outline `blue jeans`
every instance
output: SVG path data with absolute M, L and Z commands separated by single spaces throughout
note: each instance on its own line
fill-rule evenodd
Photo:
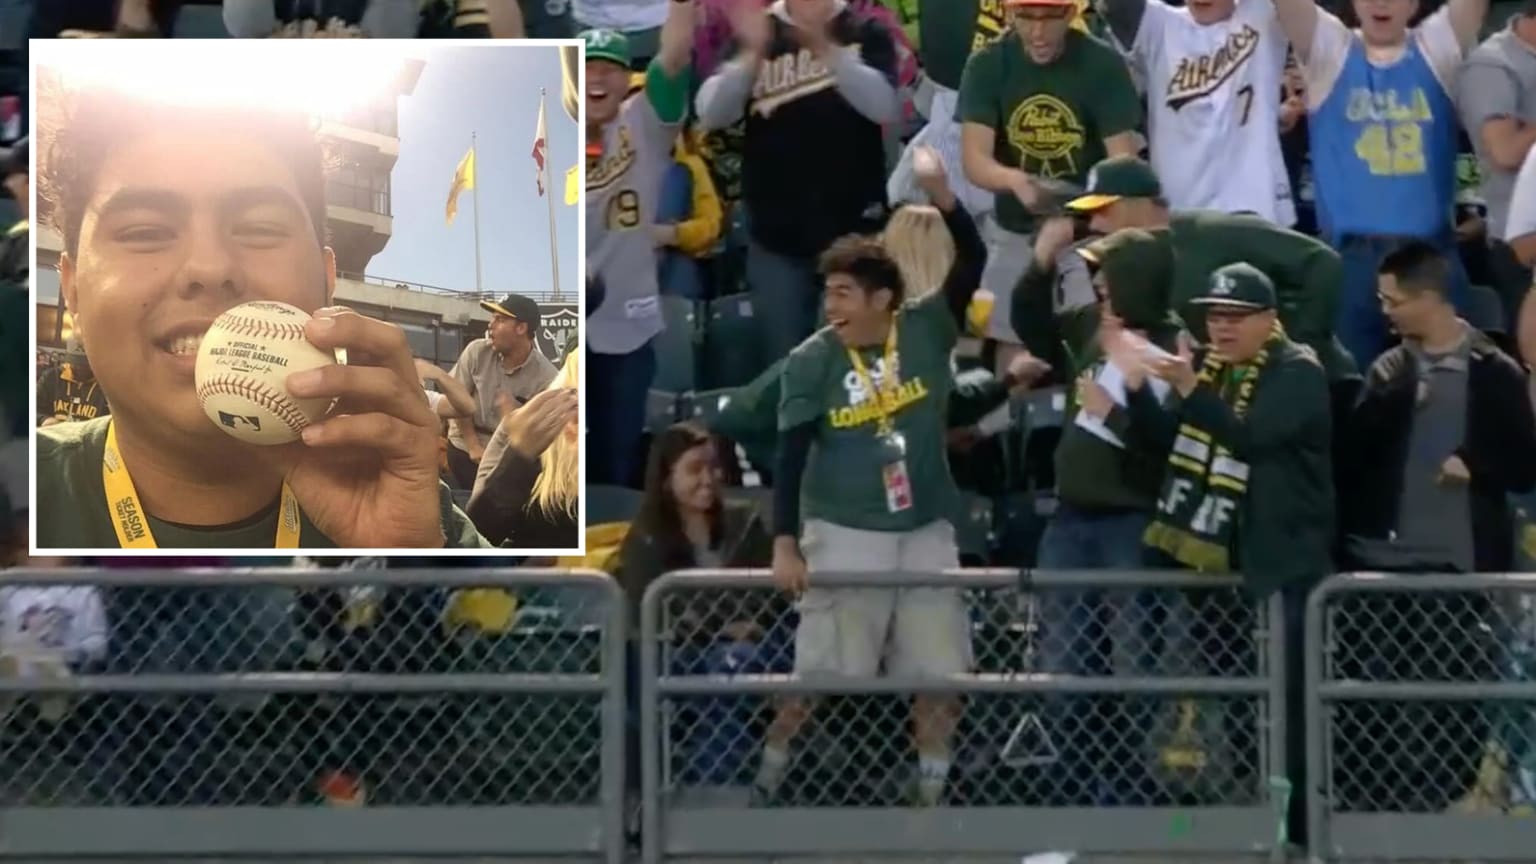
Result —
M 1335 328 L 1337 336 L 1355 360 L 1362 374 L 1393 342 L 1378 296 L 1378 268 L 1383 258 L 1403 243 L 1402 238 L 1375 236 L 1346 235 L 1332 239 L 1332 244 L 1341 254 L 1343 270 L 1343 284 L 1338 306 Z M 1451 267 L 1450 301 L 1465 316 L 1468 307 L 1469 281 L 1453 237 L 1449 232 L 1443 237 L 1429 240 L 1448 257 Z
M 1151 615 L 1155 608 L 1151 592 L 1140 590 L 1075 590 L 1045 589 L 1037 596 L 1040 622 L 1039 662 L 1041 671 L 1053 674 L 1102 676 L 1147 674 L 1153 659 Z M 1139 803 L 1141 759 L 1127 748 L 1139 735 L 1126 729 L 1148 723 L 1139 704 L 1113 698 L 1072 696 L 1046 698 L 1043 722 L 1058 752 L 1058 769 L 1052 805 Z M 1093 513 L 1062 505 L 1046 528 L 1039 546 L 1039 567 L 1046 570 L 1143 569 L 1145 557 L 1142 537 L 1151 517 L 1138 512 Z
M 647 394 L 656 373 L 657 363 L 653 341 L 628 354 L 601 354 L 588 349 L 586 354 L 587 422 L 587 484 L 629 485 L 639 458 L 639 446 L 644 429 Z
M 815 331 L 820 313 L 819 304 L 822 286 L 813 260 L 789 257 L 767 250 L 753 240 L 749 245 L 746 264 L 746 279 L 752 302 L 753 313 L 758 323 L 763 357 L 776 360 L 785 356 Z

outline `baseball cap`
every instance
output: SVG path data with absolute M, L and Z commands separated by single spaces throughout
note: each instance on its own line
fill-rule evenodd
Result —
M 1077 5 L 1076 0 L 1004 0 L 1004 6 L 1009 8 L 1028 7 L 1032 6 L 1045 7 L 1074 7 Z
M 484 309 L 494 314 L 503 315 L 534 325 L 538 324 L 541 319 L 539 308 L 535 301 L 525 296 L 516 294 L 509 294 L 497 301 L 482 300 L 479 305 Z
M 1167 306 L 1174 268 L 1174 252 L 1167 231 L 1126 228 L 1077 247 L 1077 253 L 1104 275 L 1107 288 L 1118 314 L 1127 321 L 1140 326 L 1147 326 L 1162 316 Z
M 585 46 L 585 60 L 590 62 L 596 60 L 611 62 L 627 68 L 632 64 L 632 53 L 629 40 L 624 34 L 617 31 L 605 29 L 592 29 L 581 32 L 580 36 Z
M 1145 161 L 1135 156 L 1114 156 L 1100 161 L 1090 170 L 1085 194 L 1068 202 L 1065 208 L 1079 212 L 1092 212 L 1103 208 L 1123 198 L 1159 198 L 1163 195 L 1160 182 L 1152 167 Z
M 1269 277 L 1257 268 L 1247 263 L 1236 263 L 1224 266 L 1213 272 L 1209 280 L 1206 292 L 1201 296 L 1190 300 L 1192 304 L 1210 307 L 1228 307 L 1253 311 L 1261 311 L 1275 308 L 1277 300 L 1274 286 Z
M 0 151 L 0 178 L 16 174 L 30 174 L 29 153 L 29 138 L 23 137 L 7 150 Z

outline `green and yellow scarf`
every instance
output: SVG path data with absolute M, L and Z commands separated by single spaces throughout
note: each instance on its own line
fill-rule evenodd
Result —
M 1211 431 L 1186 421 L 1181 424 L 1169 458 L 1155 519 L 1144 534 L 1144 543 L 1161 550 L 1185 566 L 1200 572 L 1222 573 L 1231 571 L 1233 539 L 1247 488 L 1249 466 Z M 1204 357 L 1198 377 L 1199 385 L 1213 387 L 1239 420 L 1246 418 L 1263 371 L 1286 336 L 1278 320 L 1263 350 L 1249 363 L 1230 366 L 1211 351 Z

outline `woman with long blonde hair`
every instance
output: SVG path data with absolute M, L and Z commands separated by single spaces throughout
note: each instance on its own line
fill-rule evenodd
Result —
M 561 370 L 544 391 L 504 417 L 485 449 L 467 512 L 482 536 L 503 547 L 565 549 L 578 547 L 577 515 L 580 491 L 578 397 L 581 351 L 579 346 L 571 350 Z
M 942 290 L 954 297 L 964 297 L 967 304 L 979 283 L 986 260 L 986 247 L 972 218 L 952 191 L 938 155 L 927 148 L 920 148 L 913 156 L 915 179 L 932 204 L 906 203 L 892 214 L 882 235 L 882 244 L 900 270 L 906 300 L 916 301 Z

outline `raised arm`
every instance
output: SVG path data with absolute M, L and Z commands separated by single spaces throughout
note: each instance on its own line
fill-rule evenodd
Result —
M 850 105 L 868 120 L 882 125 L 894 121 L 898 116 L 900 102 L 895 84 L 897 57 L 894 39 L 881 22 L 871 20 L 865 23 L 863 38 L 858 53 L 828 38 L 820 45 L 818 53 L 834 74 L 837 90 Z
M 1489 11 L 1490 4 L 1489 0 L 1448 0 L 1445 8 L 1449 17 L 1450 23 L 1463 50 L 1469 50 L 1476 42 Z
M 703 82 L 695 101 L 695 109 L 700 129 L 706 132 L 730 127 L 743 117 L 765 56 L 771 35 L 771 26 L 767 11 L 749 0 L 737 0 L 727 13 L 735 36 L 736 52 L 734 57 L 722 65 Z
M 1279 23 L 1300 62 L 1306 64 L 1310 62 L 1310 56 L 1320 17 L 1326 15 L 1331 18 L 1331 14 L 1321 10 L 1314 0 L 1272 0 Z

